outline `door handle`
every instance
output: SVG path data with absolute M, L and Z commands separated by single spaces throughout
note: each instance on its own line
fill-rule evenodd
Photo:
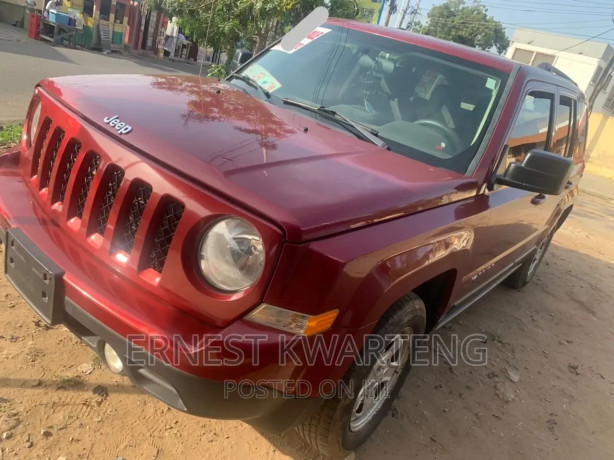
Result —
M 541 194 L 541 193 L 535 196 L 531 199 L 531 203 L 535 205 L 539 205 L 543 203 L 547 200 L 547 196 L 545 194 Z

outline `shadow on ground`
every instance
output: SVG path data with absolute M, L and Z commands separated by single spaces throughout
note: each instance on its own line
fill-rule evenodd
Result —
M 22 43 L 4 42 L 0 41 L 0 52 L 38 58 L 73 64 L 75 63 L 50 44 L 46 46 L 41 46 L 41 42 L 34 42 L 36 41 Z

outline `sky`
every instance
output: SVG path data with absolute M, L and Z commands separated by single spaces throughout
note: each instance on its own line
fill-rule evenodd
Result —
M 614 0 L 513 0 L 482 0 L 481 3 L 488 8 L 488 14 L 503 24 L 511 41 L 515 28 L 531 28 L 578 38 L 579 40 L 588 39 L 602 33 L 596 40 L 614 43 L 614 24 L 613 20 Z M 429 9 L 434 5 L 444 3 L 446 0 L 421 0 L 420 5 L 420 15 L 416 18 L 425 24 Z M 393 15 L 390 22 L 391 26 L 396 26 L 398 15 Z M 417 0 L 408 0 L 412 7 L 416 5 Z M 397 0 L 400 10 L 404 0 Z M 466 0 L 466 4 L 472 4 L 471 0 Z M 384 9 L 383 17 L 387 14 Z

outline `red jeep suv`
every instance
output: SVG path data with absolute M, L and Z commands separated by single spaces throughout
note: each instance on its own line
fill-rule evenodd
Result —
M 329 20 L 289 51 L 277 45 L 257 55 L 223 81 L 189 76 L 79 76 L 43 80 L 35 89 L 19 147 L 0 156 L 0 226 L 5 244 L 6 277 L 48 324 L 64 324 L 102 357 L 114 372 L 127 374 L 136 385 L 177 409 L 205 417 L 243 420 L 263 430 L 280 431 L 294 426 L 321 453 L 340 457 L 363 443 L 389 409 L 409 371 L 415 338 L 450 320 L 502 281 L 518 289 L 530 281 L 554 234 L 571 211 L 583 170 L 588 116 L 584 95 L 572 81 L 554 67 L 529 67 L 489 53 L 408 32 L 341 20 Z M 336 385 L 355 390 L 335 394 Z

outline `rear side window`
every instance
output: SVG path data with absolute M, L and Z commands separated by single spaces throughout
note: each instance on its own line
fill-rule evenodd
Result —
M 574 115 L 574 101 L 572 98 L 565 96 L 561 96 L 558 104 L 556 122 L 551 151 L 554 153 L 564 156 L 571 156 L 572 152 L 571 145 L 573 129 Z
M 554 94 L 534 91 L 526 95 L 519 113 L 512 130 L 508 143 L 507 161 L 502 163 L 505 167 L 510 163 L 516 161 L 522 161 L 527 153 L 534 149 L 546 150 L 548 143 L 548 139 L 553 111 Z

